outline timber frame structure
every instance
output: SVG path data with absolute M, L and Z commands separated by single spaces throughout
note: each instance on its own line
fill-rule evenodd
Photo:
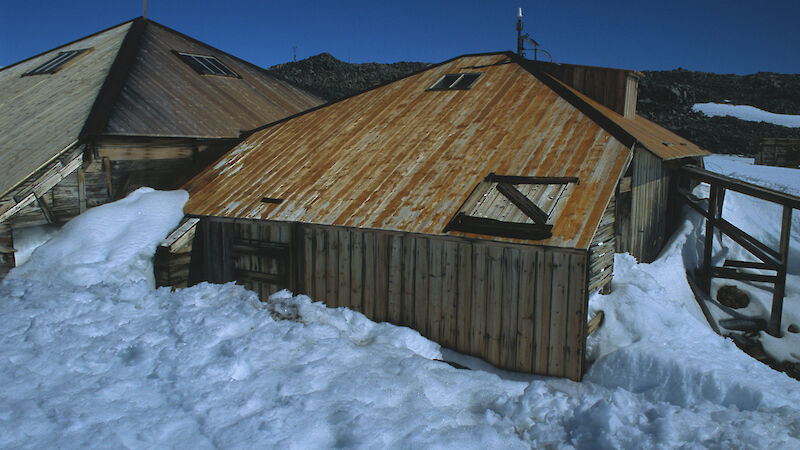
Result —
M 360 94 L 251 130 L 240 144 L 183 187 L 191 193 L 185 211 L 197 223 L 187 268 L 186 245 L 174 245 L 186 231 L 176 232 L 163 247 L 158 280 L 167 285 L 173 272 L 180 283 L 237 281 L 259 293 L 264 298 L 284 287 L 334 306 L 345 306 L 364 313 L 371 319 L 409 326 L 447 347 L 482 358 L 501 368 L 578 379 L 583 375 L 589 293 L 610 289 L 614 250 L 632 251 L 640 260 L 654 259 L 667 234 L 668 189 L 676 168 L 709 153 L 635 114 L 638 72 L 523 60 L 510 51 L 461 56 Z M 472 74 L 469 85 L 454 89 L 430 89 L 464 74 Z
M 0 279 L 14 265 L 13 230 L 48 223 L 63 223 L 88 208 L 123 197 L 140 186 L 167 189 L 176 189 L 238 142 L 241 131 L 321 105 L 323 100 L 275 77 L 267 71 L 150 20 L 139 17 L 0 69 L 0 256 Z
M 686 166 L 681 168 L 679 174 L 681 178 L 707 183 L 710 187 L 709 198 L 705 200 L 697 198 L 687 191 L 679 188 L 678 194 L 684 203 L 703 216 L 706 221 L 703 260 L 702 266 L 694 276 L 700 281 L 701 288 L 707 293 L 711 292 L 711 278 L 720 278 L 754 282 L 772 283 L 774 287 L 771 312 L 766 331 L 773 336 L 780 337 L 782 333 L 781 328 L 782 314 L 789 254 L 789 244 L 791 232 L 791 218 L 793 209 L 800 209 L 800 197 L 773 190 L 695 167 Z M 722 217 L 723 205 L 726 189 L 780 205 L 782 212 L 780 240 L 778 250 L 774 249 L 739 228 Z M 713 236 L 715 228 L 752 254 L 758 261 L 725 260 L 721 267 L 717 267 L 712 264 Z M 707 316 L 708 321 L 713 323 L 713 318 Z M 774 274 L 764 274 L 765 270 Z

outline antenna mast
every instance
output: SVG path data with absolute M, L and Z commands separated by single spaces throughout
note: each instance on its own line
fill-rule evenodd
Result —
M 517 53 L 520 57 L 524 58 L 524 37 L 522 34 L 523 28 L 522 15 L 523 17 L 522 11 L 522 7 L 518 8 L 516 30 L 517 28 Z
M 552 62 L 552 57 L 546 50 L 539 48 L 540 46 L 535 40 L 530 37 L 529 33 L 522 34 L 523 28 L 522 15 L 522 8 L 518 8 L 517 21 L 516 27 L 517 31 L 517 53 L 520 57 L 525 58 L 525 50 L 524 45 L 526 41 L 533 44 L 534 55 L 533 60 L 536 61 L 538 57 L 538 53 L 542 53 Z
M 143 13 L 142 17 L 145 18 L 146 18 L 147 0 L 143 0 Z

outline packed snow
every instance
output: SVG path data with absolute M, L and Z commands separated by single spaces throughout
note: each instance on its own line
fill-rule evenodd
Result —
M 700 112 L 709 117 L 724 116 L 729 116 L 747 121 L 760 122 L 764 122 L 789 127 L 800 127 L 800 115 L 781 114 L 765 111 L 755 107 L 747 105 L 738 105 L 727 103 L 699 103 L 692 106 L 692 111 L 696 112 Z
M 0 361 L 0 382 L 4 387 L 0 403 L 0 448 L 96 447 L 251 448 L 255 447 L 308 448 L 352 447 L 365 448 L 800 448 L 800 383 L 753 360 L 710 329 L 686 283 L 685 270 L 699 259 L 697 220 L 689 216 L 655 264 L 638 264 L 628 255 L 616 255 L 613 294 L 590 298 L 591 311 L 605 310 L 606 322 L 589 340 L 590 367 L 583 382 L 504 372 L 442 348 L 410 329 L 371 321 L 359 313 L 281 291 L 263 304 L 254 294 L 235 284 L 201 284 L 185 289 L 152 288 L 148 255 L 178 221 L 186 193 L 142 190 L 114 204 L 96 207 L 71 223 L 0 284 Z M 471 366 L 474 370 L 460 370 L 438 360 L 444 356 Z M 733 208 L 738 198 L 725 199 Z

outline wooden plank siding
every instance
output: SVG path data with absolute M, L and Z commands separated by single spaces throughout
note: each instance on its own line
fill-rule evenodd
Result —
M 617 247 L 615 223 L 616 215 L 616 196 L 612 196 L 607 206 L 589 249 L 589 292 L 592 293 L 598 290 L 605 294 L 610 293 L 610 287 L 613 271 L 614 255 Z
M 586 251 L 372 230 L 280 222 L 243 220 L 225 221 L 205 219 L 215 225 L 203 227 L 206 242 L 221 241 L 212 245 L 219 255 L 226 239 L 221 229 L 232 230 L 233 239 L 258 237 L 263 242 L 282 243 L 303 242 L 291 250 L 297 257 L 295 266 L 285 268 L 295 280 L 297 294 L 305 294 L 332 307 L 347 307 L 363 313 L 371 319 L 411 327 L 445 347 L 481 358 L 498 367 L 510 370 L 580 379 L 583 371 L 588 272 Z M 232 278 L 259 293 L 262 299 L 286 286 L 246 276 L 239 279 L 235 273 Z M 242 259 L 233 251 L 234 267 L 264 270 L 263 260 Z
M 630 224 L 628 241 L 629 245 L 628 251 L 641 262 L 652 262 L 658 255 L 666 240 L 666 214 L 668 206 L 669 180 L 669 173 L 661 160 L 649 152 L 638 150 L 634 155 L 632 166 Z

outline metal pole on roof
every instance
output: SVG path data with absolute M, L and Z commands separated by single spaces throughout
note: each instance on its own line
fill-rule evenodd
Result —
M 145 18 L 146 18 L 146 12 L 147 0 L 143 0 L 143 13 L 142 17 Z
M 517 31 L 517 53 L 520 57 L 524 58 L 524 37 L 522 34 L 523 27 L 522 16 L 523 16 L 522 12 L 522 8 L 518 8 L 517 21 L 516 27 Z

